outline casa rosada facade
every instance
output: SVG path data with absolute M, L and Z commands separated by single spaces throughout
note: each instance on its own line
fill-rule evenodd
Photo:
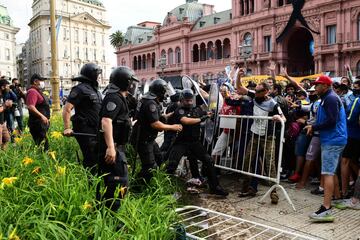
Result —
M 344 74 L 344 65 L 349 64 L 354 74 L 360 75 L 360 0 L 236 0 L 232 0 L 232 9 L 216 13 L 213 6 L 196 1 L 187 0 L 185 4 L 179 6 L 168 13 L 162 24 L 148 21 L 134 26 L 130 26 L 126 32 L 123 45 L 117 51 L 117 64 L 131 67 L 142 81 L 159 78 L 174 79 L 183 75 L 188 75 L 195 79 L 202 77 L 205 81 L 225 75 L 225 67 L 233 62 L 242 64 L 246 63 L 248 71 L 253 74 L 266 74 L 269 61 L 273 60 L 279 63 L 278 67 L 286 64 L 289 73 L 295 76 L 323 72 L 330 72 L 332 76 L 340 76 Z

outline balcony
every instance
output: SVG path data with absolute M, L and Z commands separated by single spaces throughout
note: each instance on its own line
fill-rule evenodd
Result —
M 230 64 L 230 58 L 225 58 L 227 59 L 212 59 L 205 61 L 194 62 L 190 63 L 190 68 L 210 67 L 213 66 L 224 66 Z

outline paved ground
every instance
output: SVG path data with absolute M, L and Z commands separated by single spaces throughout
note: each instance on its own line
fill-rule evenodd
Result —
M 242 199 L 237 196 L 238 192 L 239 181 L 237 175 L 229 175 L 222 177 L 221 181 L 223 186 L 230 191 L 230 195 L 225 199 L 220 199 L 212 198 L 207 194 L 201 194 L 196 196 L 192 196 L 188 203 L 198 206 L 204 207 L 213 210 L 271 226 L 286 230 L 295 231 L 301 234 L 305 234 L 315 238 L 328 240 L 339 239 L 343 240 L 347 239 L 356 240 L 360 240 L 360 211 L 352 210 L 334 210 L 336 219 L 334 223 L 318 224 L 311 223 L 308 218 L 308 214 L 318 209 L 322 201 L 322 197 L 310 194 L 310 190 L 314 186 L 309 186 L 303 190 L 295 190 L 291 184 L 287 183 L 282 183 L 286 189 L 297 210 L 295 213 L 280 191 L 280 200 L 278 205 L 271 205 L 269 198 L 265 204 L 256 203 L 264 193 L 265 194 L 269 187 L 260 186 L 257 198 L 251 198 Z

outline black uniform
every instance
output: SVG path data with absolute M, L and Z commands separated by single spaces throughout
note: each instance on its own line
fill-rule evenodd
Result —
M 176 133 L 172 131 L 165 131 L 164 134 L 164 141 L 160 148 L 161 152 L 162 152 L 166 155 L 169 153 L 169 149 L 171 146 L 176 136 Z M 180 105 L 176 102 L 172 102 L 167 108 L 165 112 L 167 114 L 168 114 L 175 111 L 179 106 Z M 174 117 L 175 116 L 170 116 L 167 120 L 167 124 L 175 124 Z M 168 159 L 167 158 L 167 156 L 164 156 L 164 160 Z
M 128 174 L 127 161 L 125 155 L 125 144 L 128 142 L 131 125 L 128 106 L 126 98 L 119 93 L 110 91 L 106 95 L 103 101 L 100 113 L 100 119 L 105 118 L 112 119 L 114 145 L 116 149 L 116 161 L 114 165 L 110 165 L 105 162 L 105 158 L 107 146 L 103 134 L 100 132 L 99 143 L 99 170 L 102 175 L 108 174 L 104 178 L 106 189 L 106 191 L 103 197 L 105 200 L 113 199 L 116 188 L 119 186 L 124 190 L 120 192 L 119 199 L 124 197 L 128 183 Z M 112 210 L 117 210 L 121 204 L 118 200 L 113 203 L 111 200 L 106 202 L 108 206 L 112 205 Z
M 132 138 L 133 140 L 133 144 L 136 148 L 141 160 L 142 168 L 140 173 L 140 177 L 144 178 L 145 181 L 149 181 L 151 179 L 152 175 L 150 170 L 155 168 L 162 163 L 163 160 L 161 152 L 159 147 L 155 140 L 157 138 L 158 132 L 157 130 L 151 127 L 151 124 L 160 121 L 161 111 L 161 107 L 159 103 L 155 100 L 156 96 L 151 93 L 147 93 L 139 102 L 136 112 L 136 117 L 137 121 L 135 125 Z
M 170 174 L 174 174 L 178 166 L 179 162 L 183 156 L 189 154 L 200 160 L 203 164 L 205 172 L 209 180 L 209 185 L 211 190 L 215 192 L 219 184 L 212 161 L 210 156 L 207 152 L 203 145 L 200 141 L 200 123 L 193 125 L 183 125 L 183 131 L 179 133 L 176 139 L 172 149 L 170 153 L 168 166 L 167 167 L 167 172 Z M 181 123 L 180 119 L 184 117 L 193 118 L 200 118 L 208 114 L 202 110 L 198 107 L 194 107 L 190 109 L 181 107 L 175 111 L 174 116 L 176 123 Z
M 101 95 L 95 87 L 88 83 L 81 83 L 76 86 L 72 88 L 67 101 L 73 105 L 74 105 L 75 114 L 71 118 L 73 126 L 73 131 L 76 133 L 84 133 L 97 135 L 98 130 L 99 114 L 101 106 L 102 99 Z M 74 135 L 79 145 L 84 157 L 83 162 L 84 167 L 92 169 L 96 164 L 97 160 L 96 155 L 96 137 L 82 136 L 78 136 Z

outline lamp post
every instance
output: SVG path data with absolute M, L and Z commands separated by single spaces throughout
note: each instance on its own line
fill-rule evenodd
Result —
M 162 76 L 161 76 L 163 79 L 164 75 L 164 70 L 166 67 L 166 57 L 160 57 L 162 58 L 158 59 L 158 66 L 161 68 L 162 72 Z
M 243 44 L 238 47 L 240 57 L 244 59 L 245 71 L 245 76 L 247 73 L 247 59 L 251 57 L 252 55 L 252 45 L 244 41 Z
M 60 111 L 59 87 L 59 83 L 58 64 L 57 47 L 56 38 L 56 15 L 55 10 L 56 0 L 50 0 L 50 14 L 51 36 L 51 58 L 52 72 L 51 77 L 52 95 L 53 101 L 52 108 L 54 113 L 59 113 Z

